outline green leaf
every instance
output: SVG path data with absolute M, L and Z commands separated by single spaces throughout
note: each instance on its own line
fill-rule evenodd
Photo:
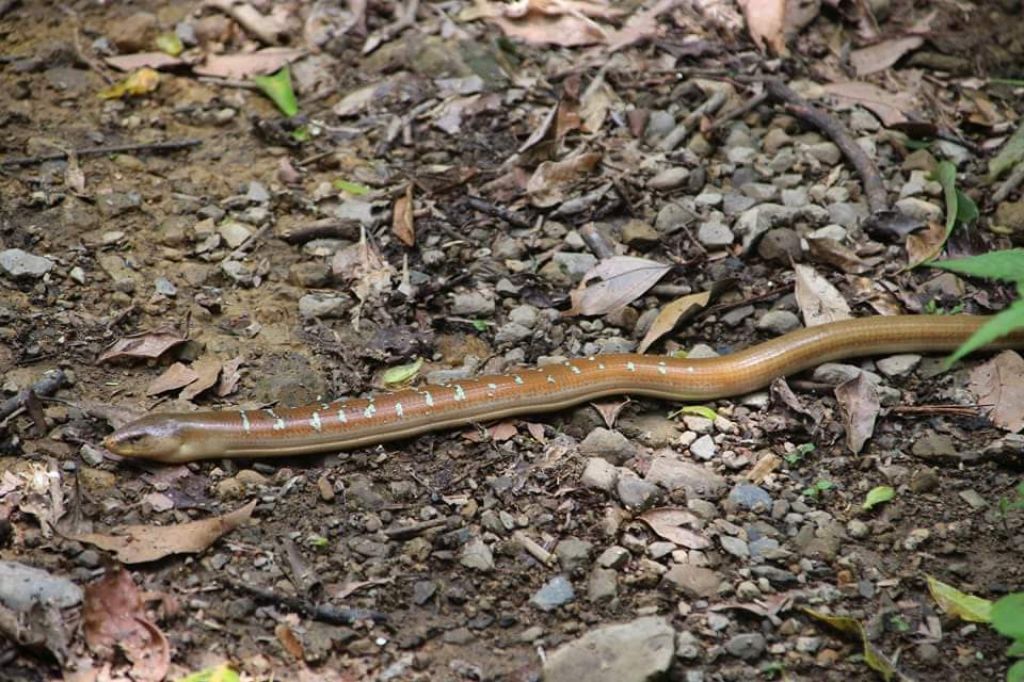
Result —
M 870 490 L 867 495 L 863 504 L 863 510 L 869 510 L 879 504 L 892 500 L 895 496 L 895 490 L 890 486 L 877 486 Z
M 988 165 L 989 171 L 988 176 L 989 182 L 997 179 L 1004 173 L 1012 168 L 1018 163 L 1024 159 L 1024 125 L 1020 125 L 1017 130 L 1006 142 L 994 158 L 990 160 Z
M 1024 661 L 1018 661 L 1007 671 L 1007 682 L 1024 682 Z
M 688 414 L 702 417 L 709 420 L 713 421 L 717 418 L 717 414 L 713 409 L 706 406 L 698 405 L 690 405 L 682 407 L 679 411 L 680 414 Z
M 1016 592 L 1008 595 L 996 601 L 991 607 L 991 624 L 1001 634 L 1015 640 L 1024 640 L 1024 592 Z
M 332 182 L 332 186 L 337 190 L 346 192 L 354 196 L 362 196 L 370 193 L 371 189 L 367 186 L 359 183 L 347 181 L 342 179 L 337 179 Z
M 239 682 L 239 675 L 226 662 L 214 668 L 210 668 L 190 674 L 183 678 L 179 678 L 177 682 Z
M 931 576 L 927 576 L 927 582 L 931 595 L 938 605 L 947 613 L 969 622 L 980 622 L 987 623 L 991 621 L 992 603 L 991 601 L 962 592 L 951 586 L 938 580 Z
M 960 190 L 956 189 L 957 201 L 957 211 L 956 220 L 963 224 L 968 225 L 977 220 L 980 216 L 980 212 L 975 202 L 967 195 Z
M 1024 249 L 1018 248 L 987 253 L 965 258 L 932 262 L 928 265 L 965 275 L 1011 282 L 1024 283 Z
M 821 613 L 808 608 L 802 608 L 803 613 L 851 637 L 859 639 L 863 648 L 864 661 L 874 670 L 879 673 L 886 682 L 893 679 L 897 674 L 896 668 L 880 649 L 870 642 L 864 628 L 860 622 L 852 618 Z
M 1019 657 L 1024 656 L 1024 640 L 1015 640 L 1006 651 L 1006 655 L 1009 657 Z
M 266 96 L 270 98 L 284 115 L 290 117 L 296 115 L 299 110 L 298 104 L 292 86 L 289 67 L 285 66 L 270 76 L 254 76 L 253 79 L 255 83 Z
M 956 168 L 951 162 L 944 160 L 939 162 L 932 174 L 932 178 L 940 183 L 943 189 L 946 211 L 946 239 L 955 227 L 958 210 L 957 192 L 955 184 L 956 180 Z
M 1014 330 L 1024 327 L 1024 301 L 1018 300 L 992 318 L 980 328 L 951 355 L 945 362 L 947 367 L 969 354 L 993 342 Z
M 171 56 L 177 56 L 183 52 L 184 47 L 181 40 L 177 34 L 173 32 L 164 32 L 157 36 L 155 42 L 157 49 Z
M 405 384 L 417 375 L 423 364 L 423 358 L 417 358 L 413 363 L 392 367 L 385 371 L 382 376 L 383 383 L 387 386 L 392 386 Z
M 473 320 L 472 325 L 477 332 L 482 332 L 486 331 L 488 325 L 486 321 L 482 320 Z

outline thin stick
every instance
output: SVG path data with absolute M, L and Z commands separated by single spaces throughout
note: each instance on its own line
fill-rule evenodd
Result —
M 469 196 L 466 201 L 472 209 L 480 212 L 500 219 L 516 227 L 527 229 L 531 226 L 529 221 L 511 210 L 494 204 L 476 196 Z
M 0 420 L 4 420 L 20 408 L 25 407 L 31 396 L 50 396 L 54 394 L 66 383 L 67 378 L 63 370 L 51 370 L 44 374 L 42 379 L 0 404 Z
M 269 590 L 230 579 L 223 579 L 227 586 L 235 590 L 249 595 L 260 601 L 272 603 L 300 613 L 315 620 L 333 624 L 349 625 L 357 621 L 368 620 L 379 623 L 387 620 L 386 614 L 365 609 L 356 609 L 344 607 L 338 607 L 328 604 L 314 604 L 304 599 L 278 594 Z
M 861 177 L 870 210 L 873 215 L 885 214 L 889 209 L 888 196 L 878 169 L 841 123 L 827 112 L 812 105 L 783 83 L 776 81 L 767 81 L 765 90 L 773 98 L 785 104 L 787 109 L 794 115 L 824 132 L 839 148 L 847 158 Z
M 1024 181 L 1024 162 L 1019 162 L 1007 179 L 996 189 L 991 198 L 991 204 L 994 205 L 1001 203 Z
M 156 152 L 175 151 L 200 145 L 203 141 L 196 139 L 189 140 L 115 145 L 110 145 L 72 150 L 80 157 L 135 152 Z M 49 161 L 66 159 L 69 155 L 69 151 L 59 151 L 35 156 L 0 160 L 0 167 L 15 167 L 33 165 Z
M 709 126 L 708 131 L 714 131 L 720 128 L 729 121 L 742 116 L 754 109 L 766 100 L 769 96 L 764 92 L 760 92 L 752 97 L 745 103 L 730 110 L 722 114 Z
M 315 222 L 309 225 L 296 228 L 278 236 L 289 245 L 302 244 L 315 239 L 357 239 L 359 234 L 359 221 L 347 220 L 338 221 L 338 220 L 329 219 Z
M 727 94 L 723 88 L 714 93 L 688 115 L 671 131 L 666 135 L 658 145 L 659 149 L 666 152 L 671 151 L 684 141 L 701 117 L 707 114 L 714 114 L 726 100 Z

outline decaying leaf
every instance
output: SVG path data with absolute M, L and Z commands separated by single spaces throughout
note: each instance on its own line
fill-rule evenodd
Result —
M 626 256 L 618 256 L 602 260 L 585 275 L 578 288 L 570 293 L 572 304 L 571 308 L 563 313 L 563 316 L 586 315 L 601 315 L 629 304 L 653 286 L 670 270 L 671 266 L 646 259 Z
M 459 17 L 463 21 L 485 19 L 499 26 L 507 36 L 535 44 L 550 44 L 566 47 L 592 44 L 604 42 L 608 36 L 606 26 L 596 20 L 614 20 L 622 15 L 623 11 L 603 3 L 584 0 L 521 0 L 510 4 L 492 3 L 487 0 L 476 0 L 474 7 L 463 12 Z
M 184 63 L 181 59 L 162 52 L 158 51 L 123 55 L 115 55 L 104 58 L 105 62 L 110 66 L 120 71 L 129 72 L 144 68 L 157 69 L 174 66 L 179 66 Z
M 193 71 L 198 75 L 218 77 L 232 79 L 245 79 L 251 76 L 276 72 L 284 66 L 304 55 L 304 51 L 299 49 L 285 48 L 268 48 L 252 53 L 230 54 L 211 54 L 207 56 L 204 62 L 193 67 Z
M 146 396 L 154 396 L 166 392 L 177 390 L 197 380 L 199 375 L 194 370 L 180 362 L 176 362 L 170 366 L 148 385 L 145 392 Z
M 867 633 L 860 622 L 852 618 L 821 613 L 808 608 L 802 608 L 803 613 L 849 636 L 859 639 L 862 645 L 864 660 L 870 667 L 881 675 L 884 680 L 888 682 L 897 676 L 897 670 L 891 661 L 872 643 L 868 639 Z
M 102 362 L 127 358 L 157 358 L 168 350 L 187 341 L 178 332 L 170 328 L 163 328 L 158 330 L 125 337 L 119 340 L 101 354 L 96 362 Z
M 1024 430 L 1024 359 L 1015 351 L 1008 350 L 1000 353 L 993 358 L 971 370 L 968 385 L 969 389 L 977 396 L 979 405 L 990 406 L 989 417 L 996 426 L 1014 433 Z
M 173 554 L 196 553 L 205 550 L 219 538 L 242 524 L 249 519 L 256 505 L 255 500 L 241 508 L 224 515 L 203 520 L 165 526 L 131 525 L 118 528 L 109 534 L 99 533 L 81 533 L 70 537 L 75 540 L 91 544 L 115 554 L 123 564 L 134 564 L 154 561 Z
M 598 152 L 584 152 L 559 161 L 547 161 L 540 164 L 528 181 L 526 189 L 531 202 L 535 206 L 541 208 L 548 208 L 561 202 L 564 197 L 564 191 L 579 179 L 592 171 L 602 158 L 602 154 Z
M 835 395 L 843 416 L 847 447 L 855 454 L 860 452 L 867 439 L 871 437 L 877 417 L 880 411 L 880 403 L 875 384 L 869 380 L 864 372 L 859 372 L 856 377 L 841 384 L 835 388 Z
M 866 108 L 874 113 L 882 122 L 887 127 L 910 120 L 908 113 L 915 111 L 917 104 L 914 97 L 909 91 L 902 91 L 897 93 L 886 91 L 875 85 L 869 83 L 856 81 L 843 82 L 826 84 L 823 89 L 842 103 L 849 104 L 857 104 Z
M 832 239 L 820 238 L 818 239 L 807 239 L 811 259 L 816 262 L 830 265 L 846 273 L 855 274 L 861 274 L 870 270 L 881 262 L 883 258 L 876 256 L 862 259 L 856 253 Z
M 811 267 L 803 264 L 795 264 L 794 268 L 796 276 L 795 293 L 796 300 L 804 318 L 805 325 L 809 327 L 850 318 L 851 314 L 850 307 L 837 289 Z
M 403 195 L 395 200 L 393 207 L 392 232 L 405 246 L 410 247 L 415 246 L 415 233 L 414 228 L 412 184 L 408 184 Z
M 906 54 L 920 47 L 925 40 L 919 36 L 910 36 L 886 41 L 867 47 L 850 52 L 850 62 L 859 76 L 863 76 L 883 70 L 893 65 Z
M 132 663 L 132 679 L 158 682 L 164 679 L 169 669 L 170 657 L 170 647 L 162 631 L 148 619 L 142 597 L 129 573 L 123 567 L 108 573 L 98 581 L 86 586 L 83 610 L 83 628 L 88 646 L 98 655 L 111 660 L 119 648 Z
M 926 577 L 930 594 L 937 604 L 943 611 L 964 621 L 986 623 L 991 621 L 992 602 L 988 600 L 963 592 L 929 575 Z
M 275 628 L 275 634 L 282 647 L 296 660 L 301 662 L 304 658 L 304 648 L 301 642 L 292 629 L 287 623 L 281 622 Z
M 360 302 L 353 312 L 353 325 L 358 331 L 361 308 L 367 303 L 375 301 L 391 288 L 391 282 L 394 270 L 367 236 L 364 228 L 361 232 L 360 241 L 336 253 L 332 261 L 332 273 L 352 285 L 352 290 Z
M 755 44 L 763 51 L 769 49 L 776 55 L 788 55 L 784 33 L 786 13 L 786 0 L 738 0 L 744 12 L 748 31 Z
M 612 429 L 616 421 L 623 408 L 632 401 L 628 398 L 623 400 L 592 402 L 591 404 L 601 417 L 607 428 Z
M 226 397 L 235 391 L 241 378 L 240 366 L 244 363 L 244 359 L 240 355 L 224 363 L 221 372 L 220 378 L 215 392 L 218 397 Z
M 160 75 L 156 70 L 146 67 L 133 71 L 124 79 L 101 91 L 97 95 L 102 99 L 119 99 L 130 96 L 141 96 L 155 91 L 160 84 Z
M 940 254 L 946 239 L 946 228 L 940 223 L 931 220 L 926 228 L 907 235 L 905 244 L 908 257 L 908 268 L 913 268 L 930 261 Z
M 696 550 L 705 549 L 711 545 L 710 540 L 706 537 L 696 532 L 680 527 L 684 525 L 695 525 L 699 523 L 698 518 L 691 512 L 679 509 L 667 508 L 659 508 L 650 510 L 640 515 L 639 520 L 643 521 L 659 536 L 682 547 Z
M 195 362 L 192 367 L 197 376 L 196 380 L 188 385 L 181 393 L 180 397 L 185 400 L 192 400 L 203 392 L 217 384 L 222 367 L 222 363 L 216 357 L 205 357 Z
M 705 291 L 683 296 L 662 307 L 639 345 L 638 352 L 643 353 L 656 341 L 673 330 L 681 323 L 691 318 L 726 291 L 735 285 L 735 279 L 726 279 L 712 284 L 711 288 Z

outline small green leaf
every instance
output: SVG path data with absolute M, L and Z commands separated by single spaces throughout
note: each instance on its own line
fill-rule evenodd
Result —
M 927 576 L 928 587 L 933 599 L 947 613 L 969 622 L 980 622 L 987 623 L 991 621 L 992 605 L 991 601 L 962 592 L 951 586 L 938 580 L 931 576 Z
M 208 668 L 188 675 L 182 678 L 178 678 L 177 682 L 239 682 L 239 675 L 228 664 L 224 663 L 214 668 Z
M 423 358 L 417 358 L 413 363 L 392 367 L 385 371 L 382 376 L 382 380 L 385 386 L 392 386 L 404 384 L 416 376 L 422 367 L 423 363 Z
M 991 625 L 1001 634 L 1015 640 L 1024 640 L 1024 592 L 1016 592 L 1003 597 L 993 604 L 991 610 Z
M 678 413 L 698 416 L 713 421 L 717 418 L 717 414 L 713 409 L 706 406 L 698 405 L 690 405 L 682 407 Z
M 949 357 L 945 363 L 948 367 L 965 356 L 993 342 L 1014 330 L 1024 327 L 1024 301 L 1017 300 L 1007 308 L 991 318 L 987 323 L 980 328 Z
M 1024 125 L 1020 125 L 1017 130 L 1006 142 L 997 154 L 989 162 L 988 166 L 989 170 L 988 179 L 994 181 L 1024 159 Z
M 1024 640 L 1015 640 L 1006 651 L 1006 655 L 1009 657 L 1019 657 L 1024 656 Z
M 940 183 L 942 187 L 944 195 L 946 208 L 946 229 L 947 237 L 955 225 L 958 211 L 958 206 L 956 186 L 956 167 L 951 162 L 944 160 L 938 163 L 932 174 L 932 178 Z
M 329 544 L 329 540 L 322 536 L 314 535 L 309 538 L 309 545 L 314 548 L 321 549 L 326 548 Z
M 878 486 L 871 489 L 868 493 L 863 504 L 863 510 L 869 510 L 879 504 L 887 502 L 891 500 L 895 497 L 895 490 L 890 486 Z
M 932 262 L 928 265 L 969 276 L 1012 282 L 1024 282 L 1024 249 L 1018 248 L 987 253 L 965 258 Z
M 1024 682 L 1024 661 L 1018 661 L 1008 670 L 1007 675 L 1006 682 Z
M 359 183 L 347 181 L 342 179 L 337 179 L 333 181 L 332 186 L 337 190 L 346 192 L 354 196 L 362 196 L 370 193 L 371 189 L 365 185 Z
M 974 200 L 957 188 L 957 211 L 956 220 L 961 223 L 967 225 L 971 224 L 980 217 L 980 212 Z
M 177 34 L 173 32 L 164 32 L 157 36 L 155 42 L 157 49 L 171 56 L 177 56 L 183 52 L 184 47 L 181 40 Z
M 265 95 L 270 98 L 284 115 L 290 117 L 296 115 L 299 110 L 298 104 L 292 86 L 289 66 L 284 66 L 274 74 L 267 76 L 254 76 L 253 79 L 255 83 Z
M 481 332 L 486 331 L 487 327 L 487 322 L 483 320 L 473 320 L 472 325 L 476 331 Z
M 312 137 L 308 126 L 303 125 L 298 127 L 289 134 L 295 142 L 303 143 L 309 141 Z
M 851 637 L 859 639 L 863 649 L 864 661 L 887 682 L 895 677 L 897 673 L 894 665 L 882 651 L 869 641 L 867 634 L 862 624 L 853 618 L 822 613 L 808 608 L 802 608 L 803 613 Z

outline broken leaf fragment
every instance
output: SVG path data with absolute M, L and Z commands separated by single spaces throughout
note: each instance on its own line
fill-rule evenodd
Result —
M 895 496 L 895 490 L 890 486 L 876 486 L 869 491 L 863 504 L 863 510 L 869 510 L 878 505 L 892 500 Z
M 382 380 L 385 386 L 389 388 L 404 385 L 417 376 L 423 364 L 423 358 L 417 358 L 414 362 L 390 368 L 385 371 L 382 376 Z
M 101 91 L 97 95 L 102 99 L 119 99 L 129 96 L 140 96 L 155 91 L 159 85 L 160 77 L 158 72 L 151 68 L 145 67 L 133 72 L 124 79 Z
M 227 663 L 223 663 L 213 668 L 208 668 L 201 671 L 197 671 L 177 680 L 177 682 L 239 682 L 240 678 L 237 672 Z
M 267 97 L 271 99 L 284 115 L 290 117 L 295 116 L 300 110 L 293 90 L 289 67 L 285 65 L 272 75 L 259 75 L 253 76 L 253 81 Z
M 157 36 L 155 42 L 157 49 L 171 56 L 175 57 L 181 54 L 184 50 L 184 46 L 180 38 L 176 33 L 168 31 L 162 33 Z
M 862 624 L 855 619 L 843 616 L 836 616 L 815 611 L 804 607 L 802 611 L 809 616 L 827 625 L 848 636 L 859 639 L 863 648 L 864 661 L 887 682 L 897 676 L 897 672 L 894 666 L 878 648 L 868 640 L 867 634 Z
M 987 623 L 991 621 L 992 611 L 992 602 L 988 600 L 963 592 L 931 576 L 926 576 L 929 591 L 932 597 L 942 610 L 965 621 Z

